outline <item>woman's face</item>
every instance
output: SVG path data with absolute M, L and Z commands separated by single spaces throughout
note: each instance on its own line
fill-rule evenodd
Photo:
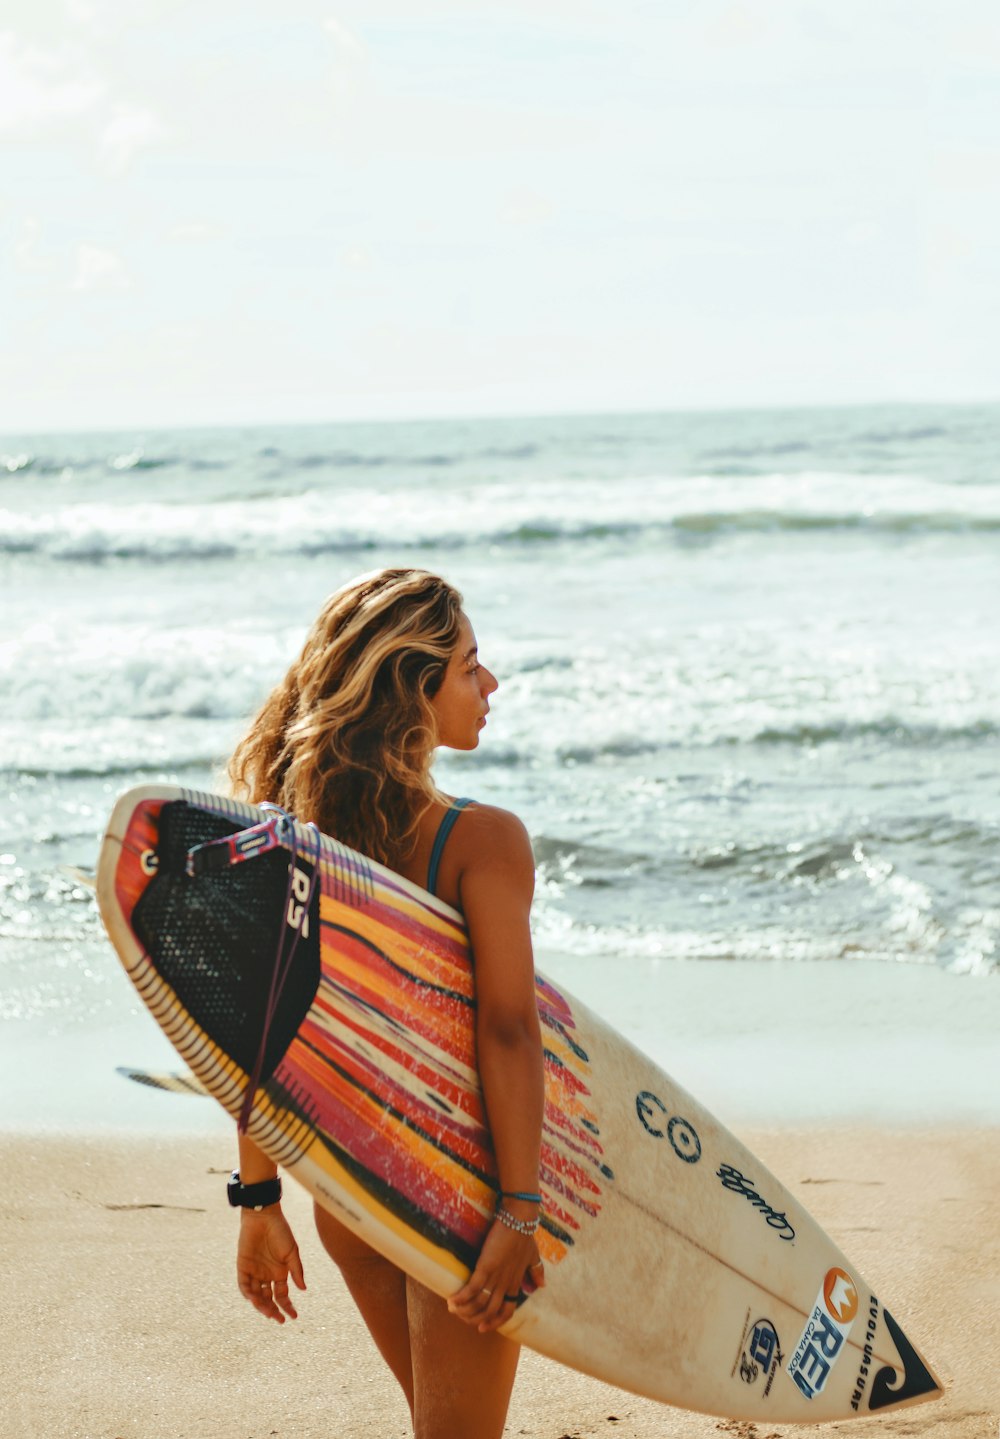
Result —
M 476 641 L 470 621 L 463 613 L 457 643 L 445 671 L 443 680 L 431 702 L 437 723 L 436 744 L 459 750 L 471 750 L 476 748 L 489 711 L 488 697 L 498 688 L 498 681 L 479 661 Z

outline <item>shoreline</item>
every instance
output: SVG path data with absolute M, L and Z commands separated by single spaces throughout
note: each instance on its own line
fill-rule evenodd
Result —
M 410 1432 L 405 1406 L 313 1232 L 308 1195 L 295 1184 L 286 1185 L 286 1209 L 301 1245 L 308 1284 L 297 1323 L 266 1324 L 240 1300 L 232 1275 L 236 1222 L 225 1206 L 224 1183 L 235 1154 L 231 1123 L 213 1136 L 32 1136 L 0 1132 L 3 1270 L 14 1317 L 0 1352 L 0 1383 L 9 1399 L 2 1434 L 27 1439 L 285 1439 L 402 1439 Z M 990 1126 L 907 1128 L 841 1123 L 758 1127 L 743 1134 L 758 1158 L 797 1193 L 889 1305 L 948 1385 L 944 1398 L 877 1419 L 880 1433 L 994 1439 L 1000 1423 L 1000 1381 L 994 1369 L 1000 1331 L 1000 1234 L 993 1218 L 1000 1175 L 1000 1128 Z M 615 1433 L 621 1439 L 773 1439 L 762 1426 L 691 1414 L 617 1390 L 525 1351 L 505 1434 L 530 1439 L 582 1439 Z M 844 1431 L 781 1425 L 781 1439 Z
M 1000 1124 L 1000 983 L 992 976 L 960 976 L 929 966 L 863 961 L 632 960 L 616 965 L 604 958 L 539 951 L 538 969 L 600 1016 L 736 1132 L 762 1126 L 856 1123 L 897 1127 Z M 117 1135 L 208 1135 L 224 1132 L 230 1120 L 209 1100 L 156 1092 L 119 1076 L 118 1066 L 183 1073 L 183 1062 L 138 1000 L 123 972 L 117 974 L 120 1008 L 101 1021 L 62 1029 L 21 1021 L 0 1022 L 0 1091 L 5 1097 L 0 1123 L 8 1133 Z

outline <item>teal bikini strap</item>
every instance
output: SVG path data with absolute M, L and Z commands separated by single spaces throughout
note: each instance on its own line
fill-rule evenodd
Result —
M 430 894 L 435 895 L 439 867 L 444 847 L 452 829 L 459 816 L 459 812 L 473 802 L 468 798 L 459 798 L 454 801 L 443 817 L 436 834 L 429 862 L 426 888 Z

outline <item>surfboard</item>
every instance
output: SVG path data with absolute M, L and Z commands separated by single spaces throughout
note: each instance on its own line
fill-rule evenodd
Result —
M 236 1118 L 247 1105 L 249 1135 L 336 1217 L 413 1277 L 443 1296 L 462 1286 L 496 1208 L 496 1167 L 476 1068 L 474 964 L 461 914 L 386 868 L 288 818 L 215 795 L 161 786 L 132 789 L 114 807 L 98 863 L 98 900 L 107 931 L 136 989 L 195 1077 Z M 779 1424 L 860 1418 L 938 1397 L 942 1385 L 870 1284 L 785 1187 L 691 1095 L 569 993 L 537 974 L 537 999 L 543 1034 L 546 1094 L 541 1161 L 543 1217 L 538 1239 L 548 1283 L 522 1300 L 503 1332 L 547 1356 L 638 1394 L 718 1416 Z

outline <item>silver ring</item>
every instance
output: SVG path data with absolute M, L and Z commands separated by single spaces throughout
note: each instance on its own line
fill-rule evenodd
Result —
M 483 1287 L 479 1293 L 485 1294 L 489 1297 L 492 1297 L 493 1291 L 487 1287 Z

